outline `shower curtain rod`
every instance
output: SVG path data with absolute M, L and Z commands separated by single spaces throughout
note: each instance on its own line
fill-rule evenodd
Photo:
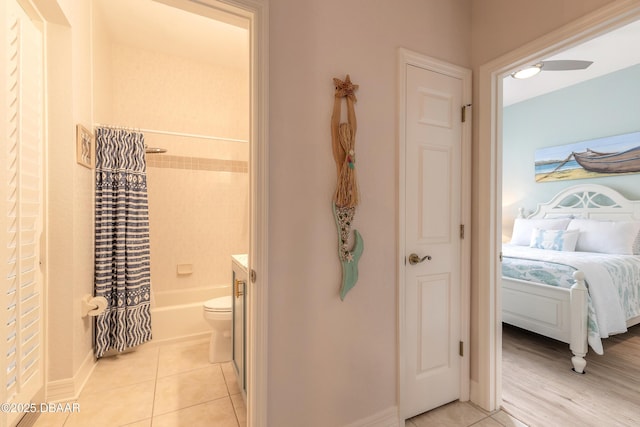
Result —
M 193 138 L 205 139 L 222 141 L 233 142 L 238 142 L 247 143 L 247 140 L 228 138 L 207 135 L 186 133 L 170 131 L 149 129 L 136 128 L 132 128 L 124 126 L 119 126 L 99 124 L 94 124 L 94 127 L 101 127 L 122 128 L 140 132 L 145 133 L 151 133 L 165 135 L 177 136 Z

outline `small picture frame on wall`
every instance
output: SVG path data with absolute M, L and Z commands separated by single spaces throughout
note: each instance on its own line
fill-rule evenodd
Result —
M 95 147 L 93 134 L 81 125 L 77 124 L 76 127 L 76 147 L 77 163 L 85 167 L 92 169 L 95 167 Z

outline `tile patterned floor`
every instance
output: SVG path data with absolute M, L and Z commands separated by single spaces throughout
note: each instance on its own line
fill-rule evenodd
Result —
M 77 402 L 80 406 L 80 413 L 43 413 L 33 427 L 114 427 L 118 426 L 135 427 L 246 427 L 246 408 L 231 363 L 212 364 L 208 363 L 208 340 L 143 348 L 133 352 L 101 359 L 86 384 Z M 406 427 L 527 427 L 503 411 L 489 413 L 468 402 L 454 402 L 407 420 Z
M 406 421 L 405 427 L 513 427 L 528 427 L 524 424 L 503 411 L 499 411 L 492 413 L 487 412 L 468 402 L 460 402 L 456 401 L 412 418 Z
M 80 407 L 80 413 L 45 413 L 40 416 L 34 427 L 114 427 L 118 426 L 137 427 L 202 427 L 246 427 L 246 408 L 231 363 L 212 364 L 208 362 L 208 340 L 184 343 L 143 348 L 133 352 L 101 359 L 98 363 L 77 401 Z

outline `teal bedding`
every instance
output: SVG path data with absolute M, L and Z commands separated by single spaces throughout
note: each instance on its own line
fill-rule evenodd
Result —
M 502 275 L 506 277 L 537 283 L 566 288 L 570 288 L 575 283 L 572 274 L 577 270 L 570 266 L 552 262 L 503 256 L 502 269 Z
M 573 271 L 580 270 L 585 274 L 585 282 L 589 290 L 588 307 L 588 343 L 597 354 L 603 354 L 601 338 L 626 331 L 626 320 L 640 315 L 640 256 L 599 254 L 583 252 L 567 252 L 538 249 L 507 244 L 503 246 L 503 255 L 502 272 L 505 277 L 565 288 L 569 288 L 574 284 Z

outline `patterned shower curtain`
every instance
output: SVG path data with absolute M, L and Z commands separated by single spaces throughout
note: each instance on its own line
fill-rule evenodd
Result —
M 96 317 L 94 354 L 99 358 L 109 349 L 123 351 L 127 348 L 139 345 L 151 339 L 150 296 L 150 253 L 145 148 L 143 134 L 117 128 L 97 127 L 96 132 L 95 268 L 95 295 L 105 297 L 108 302 L 106 312 Z

